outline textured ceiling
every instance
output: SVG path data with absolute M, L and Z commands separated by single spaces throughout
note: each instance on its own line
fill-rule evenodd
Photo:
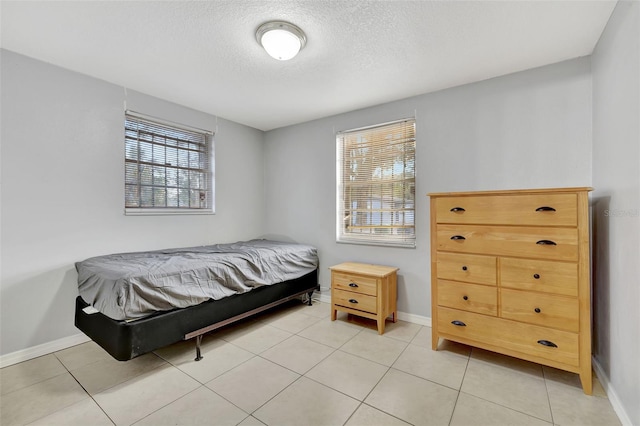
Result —
M 1 1 L 1 47 L 35 58 L 260 129 L 267 130 L 574 58 L 591 54 L 615 5 L 615 1 L 323 1 L 277 1 L 216 0 L 212 1 Z M 275 61 L 265 53 L 255 40 L 255 31 L 265 20 L 288 20 L 304 29 L 308 39 L 307 47 L 293 60 L 286 62 Z

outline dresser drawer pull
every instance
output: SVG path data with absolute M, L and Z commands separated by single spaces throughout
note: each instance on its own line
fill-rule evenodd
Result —
M 463 236 L 459 235 L 455 235 L 450 238 L 452 240 L 465 240 L 467 239 Z
M 349 283 L 349 285 L 348 283 L 349 287 L 355 288 L 360 287 L 355 283 Z
M 557 348 L 558 346 L 554 343 L 550 341 L 546 340 L 538 340 L 537 343 L 542 345 L 544 346 Z
M 355 299 L 349 299 L 349 302 L 352 303 L 356 304 L 359 302 Z
M 540 279 L 540 275 L 536 273 L 536 274 L 533 275 L 533 278 L 536 279 Z
M 540 313 L 541 311 L 541 309 L 536 307 L 534 310 L 536 313 Z
M 556 209 L 552 207 L 547 206 L 543 206 L 536 209 L 537 212 L 552 211 L 556 211 Z
M 455 207 L 450 209 L 451 212 L 462 212 L 467 211 L 464 208 L 460 207 Z
M 469 270 L 468 269 L 468 267 L 466 266 L 462 266 L 462 270 L 465 271 Z
M 541 245 L 557 245 L 554 241 L 548 240 L 540 240 L 536 242 L 536 244 Z
M 450 323 L 457 326 L 465 326 L 467 325 L 463 322 L 458 320 L 455 320 Z
M 468 296 L 466 295 L 464 295 L 463 298 L 463 300 L 466 300 L 464 301 L 468 300 Z

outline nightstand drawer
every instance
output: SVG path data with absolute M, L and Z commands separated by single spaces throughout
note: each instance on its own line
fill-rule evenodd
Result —
M 516 195 L 464 196 L 437 198 L 436 203 L 437 223 L 474 224 L 526 225 L 543 226 L 577 226 L 577 194 L 530 194 L 528 195 Z
M 578 232 L 576 228 L 509 227 L 470 225 L 437 225 L 437 250 L 466 253 L 484 253 L 494 255 L 524 257 L 555 260 L 578 261 Z
M 483 256 L 448 253 L 439 252 L 437 255 L 437 277 L 443 279 L 491 285 L 496 286 L 496 258 L 491 256 Z
M 579 332 L 579 307 L 577 298 L 559 296 L 506 289 L 501 289 L 501 317 L 514 320 L 575 332 Z
M 501 258 L 500 265 L 501 286 L 518 289 L 572 296 L 578 296 L 578 263 L 570 263 L 510 258 Z
M 497 316 L 497 288 L 494 286 L 487 286 L 450 281 L 438 280 L 438 305 L 489 315 Z
M 377 281 L 375 277 L 369 277 L 333 271 L 332 274 L 332 287 L 336 289 L 354 292 L 367 295 L 376 296 L 377 292 Z
M 348 291 L 346 291 L 334 288 L 332 291 L 332 304 L 338 305 L 374 314 L 377 312 L 377 298 L 374 296 L 365 295 Z

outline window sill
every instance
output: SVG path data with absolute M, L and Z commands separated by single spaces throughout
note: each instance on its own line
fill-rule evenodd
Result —
M 124 213 L 128 216 L 149 216 L 172 215 L 214 215 L 215 211 L 211 209 L 190 209 L 168 208 L 126 208 Z
M 346 240 L 336 240 L 336 243 L 341 244 L 368 245 L 366 246 L 377 246 L 395 248 L 399 248 L 416 249 L 416 242 L 409 243 L 389 242 L 372 241 L 360 240 Z

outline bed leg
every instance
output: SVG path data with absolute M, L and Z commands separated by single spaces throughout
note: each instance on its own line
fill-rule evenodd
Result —
M 312 299 L 313 291 L 312 291 L 308 293 L 308 305 L 311 306 L 312 306 Z
M 201 355 L 201 347 L 202 335 L 198 335 L 197 337 L 196 335 L 196 356 L 195 361 L 199 361 L 204 358 Z

